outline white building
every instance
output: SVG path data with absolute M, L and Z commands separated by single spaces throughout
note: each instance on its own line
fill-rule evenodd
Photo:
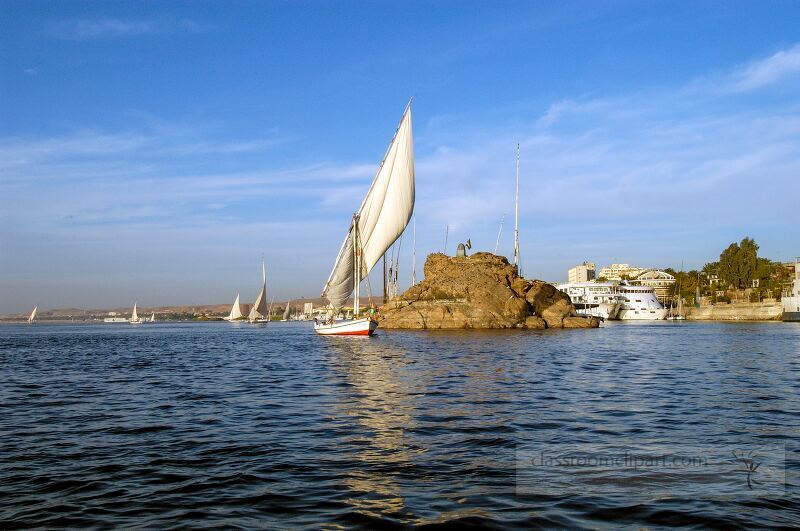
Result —
M 626 263 L 622 264 L 612 264 L 608 267 L 602 268 L 599 273 L 599 277 L 609 281 L 620 281 L 624 279 L 633 279 L 649 269 L 645 268 L 633 267 Z
M 584 261 L 583 263 L 575 266 L 568 270 L 568 283 L 579 283 L 588 282 L 595 279 L 595 275 L 596 267 L 594 263 Z
M 662 303 L 669 299 L 669 291 L 676 280 L 674 276 L 663 271 L 657 270 L 647 270 L 636 277 L 630 284 L 645 286 L 652 288 L 656 296 Z

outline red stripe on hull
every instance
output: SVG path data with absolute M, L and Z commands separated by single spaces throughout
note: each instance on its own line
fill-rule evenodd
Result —
M 343 335 L 352 336 L 368 336 L 373 334 L 375 330 L 362 330 L 364 331 L 342 332 L 336 332 L 325 334 L 323 335 L 340 335 L 345 336 Z

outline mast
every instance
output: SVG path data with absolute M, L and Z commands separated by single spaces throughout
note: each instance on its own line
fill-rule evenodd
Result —
M 353 216 L 353 236 L 354 258 L 354 311 L 353 309 L 354 318 L 357 319 L 359 314 L 359 304 L 360 278 L 360 274 L 361 270 L 360 265 L 360 251 L 359 253 L 360 244 L 358 237 L 358 215 L 356 212 Z
M 447 252 L 447 247 L 449 232 L 449 225 L 446 225 L 446 232 L 444 248 L 444 254 L 448 253 Z
M 515 205 L 515 217 L 514 240 L 514 264 L 517 269 L 517 273 L 519 274 L 519 251 L 518 228 L 519 186 L 519 174 L 520 152 L 520 147 L 518 142 L 517 146 L 516 157 L 516 182 Z
M 384 251 L 383 258 L 383 304 L 386 304 L 388 300 L 387 281 L 387 271 L 386 258 L 386 254 Z
M 416 226 L 415 217 L 414 215 L 413 228 L 413 236 L 412 259 L 412 285 L 416 285 Z

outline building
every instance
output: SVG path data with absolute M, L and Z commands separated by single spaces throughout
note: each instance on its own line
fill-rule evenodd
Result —
M 594 280 L 596 267 L 594 263 L 584 261 L 584 262 L 568 270 L 568 283 L 588 282 Z
M 632 284 L 650 287 L 654 290 L 656 297 L 663 303 L 667 302 L 670 298 L 669 293 L 672 286 L 676 280 L 674 276 L 663 271 L 657 270 L 646 270 L 638 275 L 635 279 L 631 281 Z
M 646 268 L 633 267 L 628 264 L 611 264 L 611 266 L 601 269 L 599 273 L 599 278 L 602 278 L 608 281 L 619 281 L 627 279 L 634 279 L 644 272 L 649 270 Z

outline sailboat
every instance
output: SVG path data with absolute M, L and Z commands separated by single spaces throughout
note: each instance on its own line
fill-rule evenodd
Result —
M 155 321 L 155 316 L 154 311 L 151 315 L 151 318 L 149 320 L 150 323 L 154 323 Z
M 250 323 L 263 322 L 269 322 L 267 317 L 268 313 L 266 298 L 266 275 L 264 262 L 262 260 L 262 287 L 254 303 L 248 316 L 248 320 Z
M 338 314 L 352 294 L 354 294 L 353 319 L 341 321 L 330 320 L 315 323 L 315 332 L 324 335 L 372 335 L 377 327 L 377 323 L 371 317 L 361 318 L 359 304 L 360 284 L 388 249 L 401 236 L 412 216 L 415 198 L 415 184 L 411 111 L 410 100 L 401 118 L 400 123 L 379 167 L 370 187 L 357 212 L 353 214 L 350 225 L 322 294 L 328 301 L 333 309 L 332 315 Z
M 285 310 L 283 314 L 282 321 L 289 321 L 291 310 L 291 301 L 288 301 Z
M 132 324 L 141 324 L 143 321 L 138 317 L 137 310 L 137 303 L 135 303 L 132 312 L 131 318 L 129 322 Z
M 237 296 L 230 311 L 229 315 L 222 319 L 233 322 L 241 319 L 242 317 L 240 302 L 240 294 L 237 293 Z
M 28 324 L 30 324 L 34 323 L 37 314 L 38 306 L 35 306 L 30 315 L 28 319 Z

